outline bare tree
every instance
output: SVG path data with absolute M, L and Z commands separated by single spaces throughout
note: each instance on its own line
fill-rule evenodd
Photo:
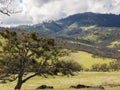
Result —
M 12 4 L 16 1 L 14 0 L 0 0 L 0 13 L 4 14 L 9 16 L 14 13 L 17 13 L 19 11 L 15 11 L 12 7 Z

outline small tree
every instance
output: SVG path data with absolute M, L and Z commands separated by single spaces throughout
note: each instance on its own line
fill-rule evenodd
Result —
M 100 64 L 99 63 L 97 64 L 93 64 L 91 68 L 92 71 L 100 71 Z
M 64 75 L 74 75 L 73 72 L 78 72 L 82 70 L 83 70 L 82 64 L 81 66 L 79 63 L 78 63 L 72 60 L 66 60 L 68 61 L 64 60 L 59 61 L 57 62 L 54 70 L 55 74 L 60 73 L 60 72 Z
M 101 64 L 100 67 L 100 71 L 106 72 L 109 71 L 109 66 L 106 64 Z
M 109 66 L 112 71 L 116 71 L 120 70 L 120 62 L 118 61 L 113 61 L 109 63 Z
M 54 69 L 55 67 L 55 65 L 58 61 L 57 57 L 60 56 L 61 56 L 62 51 L 58 49 L 58 48 L 55 43 L 54 39 L 49 39 L 44 37 L 40 37 L 35 33 L 17 33 L 13 31 L 6 30 L 6 31 L 0 33 L 2 37 L 1 44 L 1 49 L 0 66 L 0 79 L 3 79 L 7 77 L 12 77 L 12 78 L 8 80 L 12 81 L 17 79 L 17 84 L 15 87 L 15 89 L 19 89 L 21 88 L 23 83 L 24 83 L 31 78 L 37 75 L 41 75 L 45 76 L 48 74 L 53 75 L 54 73 L 53 67 Z M 23 79 L 24 74 L 25 75 L 27 75 L 27 77 Z M 31 75 L 28 73 L 32 72 L 33 74 Z
M 91 69 L 92 71 L 96 71 L 101 72 L 99 71 L 106 72 L 110 70 L 109 65 L 108 65 L 104 63 L 103 64 L 97 63 L 99 64 L 93 64 Z

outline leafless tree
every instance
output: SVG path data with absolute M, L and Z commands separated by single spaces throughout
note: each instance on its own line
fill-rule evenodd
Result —
M 10 16 L 12 14 L 17 12 L 19 11 L 16 11 L 11 7 L 12 5 L 15 1 L 16 0 L 0 0 L 0 13 Z

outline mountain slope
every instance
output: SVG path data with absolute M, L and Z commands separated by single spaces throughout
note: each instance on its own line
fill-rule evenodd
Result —
M 30 31 L 34 31 L 39 33 L 41 34 L 48 35 L 69 34 L 67 35 L 71 34 L 70 35 L 78 33 L 81 33 L 81 27 L 91 26 L 102 27 L 120 27 L 120 15 L 108 14 L 101 14 L 86 12 L 88 13 L 83 13 L 72 15 L 66 18 L 55 21 L 50 22 L 46 22 L 39 24 L 27 27 L 27 28 L 20 26 L 19 28 L 25 29 L 23 28 L 25 28 L 26 29 Z
M 58 22 L 62 23 L 64 25 L 68 26 L 74 23 L 76 23 L 80 26 L 87 26 L 94 25 L 98 26 L 102 27 L 100 26 L 104 27 L 102 26 L 107 27 L 120 27 L 120 15 L 108 14 L 100 14 L 88 12 L 85 13 L 77 14 L 76 14 L 68 17 L 64 19 L 59 20 Z
M 49 22 L 43 22 L 43 23 L 31 26 L 21 26 L 17 27 L 17 30 L 20 31 L 25 31 L 29 32 L 33 31 L 43 35 L 53 37 L 67 41 L 66 47 L 71 49 L 72 48 L 76 49 L 77 50 L 81 50 L 92 53 L 95 55 L 99 55 L 104 57 L 119 58 L 120 60 L 120 15 L 106 14 L 102 14 L 94 13 L 86 12 L 88 13 L 83 13 L 72 15 L 66 18 L 55 21 Z M 61 43 L 63 43 L 62 41 Z
M 43 23 L 31 26 L 19 26 L 19 28 L 24 29 L 27 31 L 34 31 L 40 34 L 54 37 L 61 38 L 65 40 L 69 41 L 73 43 L 76 43 L 85 45 L 90 46 L 105 47 L 109 48 L 111 44 L 113 44 L 115 42 L 119 42 L 120 36 L 120 15 L 108 14 L 102 14 L 94 13 L 86 12 L 88 13 L 83 13 L 72 15 L 66 18 L 55 21 L 49 22 L 43 22 Z M 113 46 L 115 46 L 114 44 Z

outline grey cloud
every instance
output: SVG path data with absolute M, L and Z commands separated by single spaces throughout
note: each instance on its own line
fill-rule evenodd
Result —
M 66 17 L 73 14 L 85 12 L 105 13 L 109 13 L 120 14 L 120 0 L 21 0 L 22 4 L 19 6 L 22 7 L 23 11 L 21 14 L 14 15 L 14 18 L 13 16 L 8 18 L 8 17 L 4 19 L 1 18 L 0 20 L 4 21 L 6 23 L 13 23 L 11 22 L 18 23 L 29 23 L 34 24 L 39 23 L 43 21 L 50 20 L 54 20 Z
M 33 4 L 27 4 L 29 3 L 25 1 L 24 3 L 26 8 L 28 8 L 31 10 L 27 11 L 29 14 L 33 19 L 33 23 L 38 23 L 42 21 L 49 20 L 53 19 L 52 20 L 60 19 L 61 17 L 65 17 L 69 15 L 77 13 L 86 11 L 88 9 L 88 5 L 85 4 L 87 4 L 87 0 L 80 0 L 82 1 L 78 0 L 72 0 L 74 1 L 66 0 L 49 0 L 49 3 L 48 0 L 44 1 L 45 0 L 41 0 L 41 1 L 36 2 L 38 1 L 31 3 Z M 38 3 L 37 5 L 35 4 Z M 39 3 L 39 8 L 38 6 Z

